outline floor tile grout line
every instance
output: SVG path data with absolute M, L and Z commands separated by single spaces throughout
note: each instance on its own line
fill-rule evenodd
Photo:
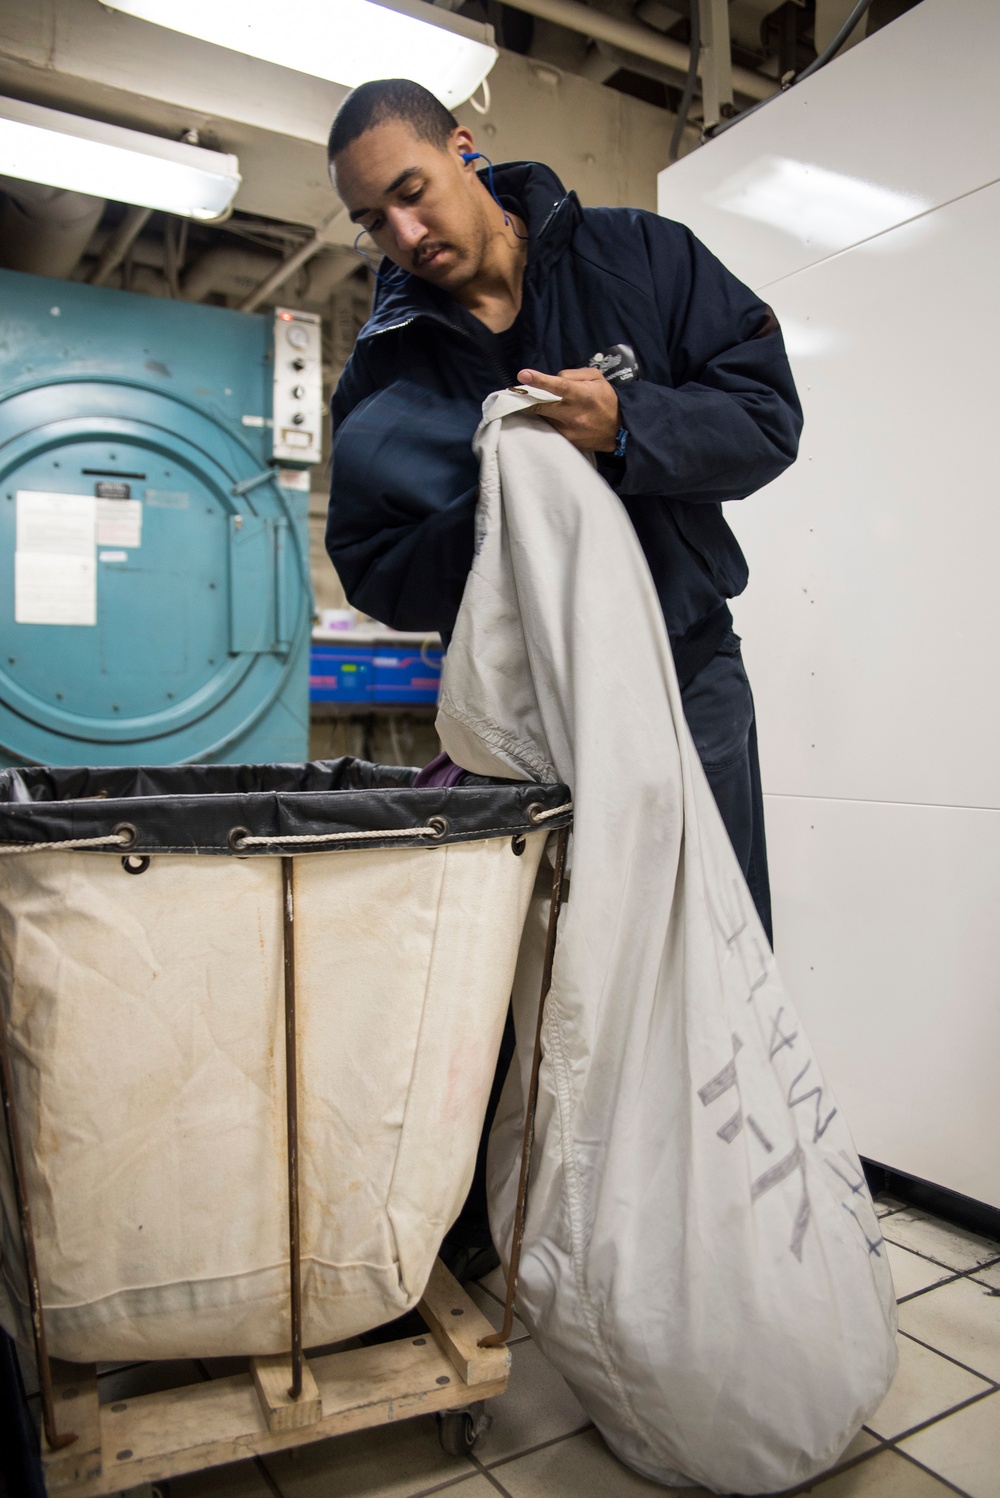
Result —
M 933 1477 L 939 1482 L 962 1498 L 973 1498 L 966 1490 L 959 1487 L 934 1469 L 921 1462 L 907 1452 L 897 1450 L 896 1454 Z
M 951 1284 L 964 1277 L 961 1272 L 954 1272 L 950 1277 L 937 1281 L 930 1285 L 897 1298 L 897 1304 L 903 1304 Z
M 479 1458 L 473 1453 L 471 1458 L 478 1468 L 480 1475 L 498 1491 L 505 1498 L 512 1498 L 512 1496 L 499 1480 L 494 1476 L 490 1470 L 485 1467 Z
M 874 1437 L 875 1443 L 870 1449 L 826 1470 L 807 1480 L 799 1486 L 781 1493 L 781 1498 L 797 1498 L 815 1490 L 818 1484 L 823 1483 L 834 1477 L 838 1477 L 871 1460 L 888 1448 L 888 1443 L 873 1432 L 866 1432 Z
M 434 1495 L 445 1492 L 473 1479 L 480 1474 L 478 1470 L 475 1458 L 470 1456 L 471 1470 L 429 1487 L 417 1489 L 406 1495 L 406 1498 L 430 1498 Z
M 967 1279 L 979 1287 L 995 1293 L 991 1286 L 975 1278 L 985 1269 L 995 1267 L 1000 1261 L 992 1261 L 988 1264 L 979 1266 L 972 1269 L 958 1271 L 952 1270 L 948 1276 L 928 1286 L 898 1298 L 897 1303 L 903 1304 L 917 1297 L 925 1295 L 954 1283 L 960 1279 Z M 924 1255 L 919 1255 L 925 1262 L 932 1263 L 937 1267 L 948 1268 L 948 1266 L 941 1265 L 936 1261 L 928 1259 Z M 894 1243 L 892 1246 L 901 1247 Z
M 899 1335 L 904 1336 L 964 1370 L 979 1379 L 991 1385 L 994 1390 L 1000 1390 L 1000 1383 L 989 1375 L 985 1375 L 975 1369 L 911 1333 L 899 1328 Z
M 484 1462 L 484 1470 L 490 1471 L 526 1456 L 533 1455 L 538 1452 L 583 1434 L 594 1428 L 593 1422 L 588 1420 L 586 1424 L 575 1429 L 517 1452 L 498 1458 L 487 1467 Z
M 991 1268 L 1000 1263 L 1000 1258 L 992 1258 L 983 1263 L 964 1269 L 958 1269 L 939 1260 L 933 1258 L 930 1254 L 914 1248 L 907 1244 L 897 1242 L 882 1231 L 883 1240 L 895 1247 L 903 1249 L 925 1260 L 947 1270 L 953 1275 L 967 1275 L 980 1272 L 987 1268 Z
M 995 1396 L 1000 1390 L 996 1386 L 978 1392 L 958 1404 L 891 1437 L 878 1437 L 885 1445 L 895 1448 L 899 1443 L 928 1428 L 943 1421 L 988 1398 Z M 877 1436 L 877 1432 L 871 1429 L 870 1433 Z M 870 1430 L 866 1425 L 863 1429 Z

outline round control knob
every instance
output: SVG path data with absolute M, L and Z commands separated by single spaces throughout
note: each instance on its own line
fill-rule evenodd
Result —
M 294 323 L 287 328 L 287 338 L 292 347 L 299 349 L 303 349 L 308 346 L 309 338 L 309 334 L 305 327 Z
M 292 392 L 292 396 L 296 399 L 303 400 L 306 394 L 306 390 L 304 385 L 299 384 L 293 387 Z
M 300 412 L 294 412 L 291 418 L 292 423 L 296 425 L 300 425 L 304 423 L 305 419 L 304 413 Z
M 300 356 L 298 356 L 291 361 L 291 368 L 296 371 L 301 371 L 305 369 L 306 365 L 305 359 Z

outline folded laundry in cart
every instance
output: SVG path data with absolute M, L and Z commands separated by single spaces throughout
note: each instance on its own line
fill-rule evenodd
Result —
M 476 440 L 481 462 L 476 554 L 444 667 L 437 731 L 448 754 L 477 773 L 564 780 L 574 786 L 573 890 L 562 914 L 542 1037 L 543 1057 L 518 1307 L 545 1355 L 562 1372 L 614 1451 L 655 1480 L 747 1495 L 785 1490 L 828 1468 L 882 1399 L 895 1372 L 895 1299 L 881 1234 L 851 1136 L 782 982 L 685 722 L 674 663 L 648 567 L 622 503 L 581 453 L 530 413 L 531 392 L 490 396 Z M 490 1204 L 494 1241 L 509 1254 L 519 1140 L 531 1048 L 519 1044 L 490 1141 Z M 513 995 L 519 1041 L 529 1023 L 545 910 L 532 906 Z

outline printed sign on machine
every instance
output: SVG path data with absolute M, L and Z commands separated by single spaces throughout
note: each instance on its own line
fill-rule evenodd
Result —
M 18 490 L 16 497 L 15 623 L 96 626 L 96 536 L 97 502 L 94 496 Z

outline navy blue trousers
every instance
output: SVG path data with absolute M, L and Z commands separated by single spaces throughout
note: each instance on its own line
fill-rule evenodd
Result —
M 739 637 L 730 632 L 711 661 L 681 690 L 685 715 L 704 769 L 769 942 L 773 945 L 772 920 L 761 785 L 753 697 L 741 657 Z

